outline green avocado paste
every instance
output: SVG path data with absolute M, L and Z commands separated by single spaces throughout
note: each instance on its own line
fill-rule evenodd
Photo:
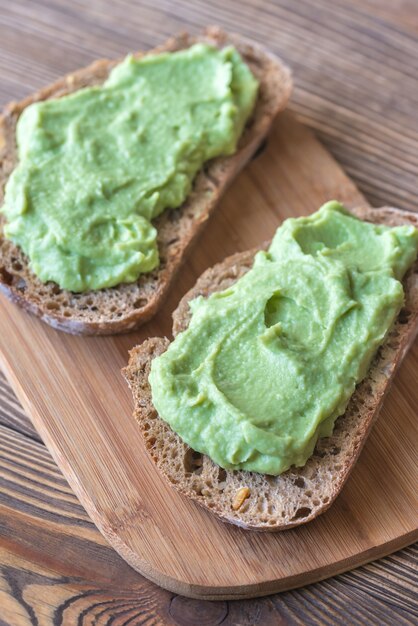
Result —
M 190 302 L 192 316 L 188 328 L 177 336 L 165 353 L 153 360 L 149 378 L 153 403 L 159 415 L 195 450 L 206 454 L 221 467 L 278 475 L 292 466 L 303 466 L 313 451 L 318 438 L 331 435 L 336 418 L 343 413 L 357 383 L 365 377 L 372 359 L 403 304 L 404 294 L 401 279 L 416 257 L 418 245 L 418 230 L 411 226 L 387 227 L 364 222 L 354 217 L 337 202 L 330 202 L 308 217 L 286 220 L 277 231 L 268 251 L 257 254 L 252 268 L 232 286 L 207 298 L 199 297 Z
M 6 218 L 5 234 L 28 255 L 32 269 L 42 281 L 55 281 L 60 287 L 77 292 L 114 286 L 120 282 L 134 282 L 141 273 L 148 272 L 158 266 L 157 232 L 151 221 L 165 209 L 179 207 L 191 191 L 193 179 L 205 161 L 220 155 L 232 155 L 256 100 L 258 83 L 233 46 L 220 50 L 207 45 L 197 44 L 186 50 L 136 58 L 129 56 L 114 68 L 103 85 L 85 88 L 63 97 L 33 104 L 24 110 L 18 122 L 16 135 L 19 163 L 7 183 L 3 211 Z

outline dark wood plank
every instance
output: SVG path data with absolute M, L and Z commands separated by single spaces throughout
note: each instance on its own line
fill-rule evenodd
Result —
M 403 208 L 417 209 L 416 184 L 418 169 L 418 73 L 418 20 L 415 0 L 395 0 L 389 4 L 371 0 L 302 0 L 297 3 L 287 0 L 253 0 L 173 2 L 166 0 L 91 2 L 56 0 L 0 0 L 0 103 L 16 99 L 99 56 L 118 56 L 131 49 L 151 46 L 173 32 L 187 27 L 194 30 L 213 21 L 260 41 L 283 56 L 295 72 L 296 86 L 291 108 L 314 129 L 373 204 L 395 204 Z M 0 454 L 0 623 L 19 626 L 25 624 L 109 624 L 172 624 L 415 624 L 418 616 L 416 597 L 418 548 L 414 547 L 323 583 L 258 601 L 207 603 L 175 597 L 151 584 L 131 570 L 106 544 L 76 500 L 6 385 L 0 380 L 0 415 L 2 450 Z M 41 600 L 46 589 L 55 606 Z
M 402 28 L 402 32 L 418 33 L 418 14 L 416 0 L 392 0 L 389 2 L 383 2 L 380 0 L 350 0 L 350 7 L 356 7 L 362 10 L 367 9 L 368 12 L 372 14 L 375 20 L 380 18 L 391 23 L 393 25 L 397 25 Z
M 6 380 L 2 372 L 0 370 L 0 423 L 37 441 L 42 441 L 39 435 L 26 415 L 24 411 Z

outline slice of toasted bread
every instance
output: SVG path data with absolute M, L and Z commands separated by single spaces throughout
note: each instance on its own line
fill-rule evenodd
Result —
M 354 465 L 380 408 L 396 369 L 418 332 L 418 260 L 404 278 L 405 305 L 375 358 L 366 378 L 357 387 L 344 414 L 337 419 L 332 437 L 320 439 L 313 454 L 304 467 L 291 469 L 276 477 L 245 471 L 230 471 L 222 469 L 206 456 L 195 452 L 184 443 L 157 414 L 153 406 L 148 377 L 152 359 L 165 351 L 170 343 L 167 338 L 152 338 L 131 350 L 129 365 L 122 371 L 133 393 L 135 408 L 134 413 L 147 449 L 159 470 L 175 488 L 216 514 L 223 520 L 250 529 L 265 531 L 278 531 L 310 521 L 328 508 L 340 492 Z M 234 255 L 205 272 L 190 291 L 183 298 L 173 316 L 173 335 L 187 328 L 190 318 L 189 301 L 200 295 L 206 296 L 227 288 L 250 269 L 256 249 Z M 368 221 L 393 226 L 407 223 L 418 227 L 418 215 L 390 208 L 375 209 L 361 208 L 352 211 L 359 217 Z
M 236 35 L 229 35 L 212 26 L 202 36 L 194 37 L 184 34 L 173 38 L 149 53 L 186 49 L 200 40 L 221 47 L 231 44 L 236 47 L 260 83 L 259 95 L 252 115 L 239 142 L 237 152 L 229 157 L 220 157 L 208 162 L 196 177 L 192 192 L 180 208 L 165 212 L 153 221 L 157 228 L 160 265 L 154 271 L 141 275 L 137 282 L 100 290 L 76 294 L 62 289 L 54 282 L 42 283 L 30 269 L 27 257 L 10 241 L 3 237 L 0 218 L 0 288 L 10 299 L 56 328 L 75 334 L 114 334 L 132 330 L 149 319 L 158 309 L 186 253 L 215 207 L 220 197 L 234 177 L 253 155 L 266 135 L 277 113 L 285 107 L 291 91 L 290 71 L 274 56 Z M 2 192 L 9 176 L 16 165 L 17 157 L 15 138 L 16 123 L 24 108 L 36 101 L 62 96 L 86 86 L 103 83 L 117 61 L 100 60 L 86 68 L 73 73 L 18 103 L 11 103 L 0 120 L 0 185 Z M 0 207 L 3 200 L 0 195 Z

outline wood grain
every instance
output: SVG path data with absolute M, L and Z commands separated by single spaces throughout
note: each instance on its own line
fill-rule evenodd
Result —
M 306 584 L 330 576 L 410 543 L 418 536 L 415 509 L 418 505 L 411 481 L 417 478 L 414 455 L 409 443 L 414 441 L 413 407 L 417 399 L 410 387 L 414 367 L 403 367 L 405 398 L 386 409 L 380 426 L 344 490 L 329 512 L 302 528 L 264 536 L 224 524 L 171 489 L 160 476 L 145 451 L 134 422 L 129 392 L 119 372 L 126 361 L 126 350 L 149 335 L 170 333 L 170 323 L 164 310 L 138 333 L 117 337 L 77 338 L 55 331 L 2 298 L 0 302 L 0 361 L 18 396 L 77 496 L 104 536 L 132 567 L 167 589 L 193 597 L 212 599 L 257 596 Z M 352 207 L 365 201 L 335 162 L 306 129 L 287 114 L 283 114 L 274 127 L 265 150 L 230 189 L 184 271 L 172 289 L 171 298 L 177 301 L 191 277 L 193 283 L 203 268 L 224 257 L 232 249 L 248 249 L 269 237 L 284 217 L 307 213 L 334 196 Z M 64 493 L 56 493 L 70 523 L 72 515 Z M 402 425 L 403 435 L 396 438 L 395 425 Z M 50 488 L 47 484 L 39 487 L 41 497 Z M 21 349 L 21 339 L 25 336 L 25 350 Z M 378 482 L 369 475 L 381 475 Z
M 18 98 L 99 56 L 117 56 L 129 49 L 151 46 L 173 32 L 185 27 L 197 28 L 210 20 L 255 38 L 281 54 L 296 71 L 296 88 L 291 108 L 297 111 L 334 153 L 374 205 L 394 204 L 404 208 L 417 208 L 414 186 L 418 172 L 417 112 L 416 101 L 418 34 L 416 3 L 410 0 L 382 3 L 375 0 L 301 0 L 297 4 L 289 0 L 204 3 L 175 2 L 134 2 L 127 0 L 72 2 L 52 0 L 0 0 L 0 102 Z M 90 624 L 101 609 L 96 623 L 120 624 L 125 622 L 118 600 L 121 588 L 129 590 L 130 623 L 173 623 L 168 608 L 179 623 L 220 623 L 211 609 L 214 604 L 182 599 L 170 608 L 172 594 L 162 591 L 124 566 L 135 578 L 135 585 L 122 573 L 123 563 L 109 547 L 106 554 L 92 542 L 56 555 L 52 575 L 36 579 L 36 573 L 42 570 L 43 550 L 50 542 L 48 512 L 43 519 L 43 533 L 33 532 L 33 507 L 19 526 L 8 525 L 8 544 L 15 559 L 14 566 L 3 565 L 11 584 L 2 583 L 3 594 L 0 601 L 0 624 L 16 625 L 25 624 Z M 408 548 L 400 553 L 325 582 L 265 599 L 227 603 L 228 614 L 224 624 L 416 624 L 417 548 Z M 69 585 L 74 563 L 91 562 L 99 573 L 109 565 L 114 576 L 112 585 L 103 594 L 103 608 L 94 608 L 96 597 L 93 593 L 89 612 L 88 590 L 100 592 L 103 584 L 91 574 L 87 577 L 83 602 L 70 600 L 84 594 L 67 588 L 68 608 L 47 592 L 54 584 L 56 571 L 63 586 Z M 5 418 L 13 438 L 22 429 L 32 437 L 38 437 L 20 409 L 13 424 L 15 402 L 2 403 L 4 387 L 0 391 L 0 424 Z M 10 508 L 5 505 L 0 512 L 1 537 Z M 27 589 L 37 580 L 36 595 L 27 596 Z M 58 527 L 61 514 L 59 508 L 53 522 Z M 28 617 L 26 602 L 38 620 Z M 0 560 L 2 564 L 5 543 L 2 539 Z M 15 503 L 15 499 L 8 494 L 3 501 Z M 14 480 L 11 476 L 9 493 L 13 492 Z M 19 496 L 22 508 L 26 506 L 24 496 Z M 94 529 L 99 546 L 103 539 Z M 70 615 L 71 605 L 80 607 Z M 177 305 L 172 298 L 166 307 Z M 3 476 L 0 477 L 0 489 L 3 493 Z M 76 574 L 77 585 L 84 580 Z M 51 607 L 55 600 L 56 614 Z

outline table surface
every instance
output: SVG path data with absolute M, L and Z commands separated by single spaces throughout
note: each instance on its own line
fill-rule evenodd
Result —
M 280 55 L 292 67 L 296 84 L 289 108 L 318 135 L 374 206 L 387 204 L 418 211 L 417 181 L 418 175 L 418 7 L 416 0 L 298 0 L 214 0 L 175 1 L 169 0 L 90 0 L 89 4 L 78 0 L 0 0 L 0 105 L 22 97 L 54 79 L 101 56 L 118 57 L 131 50 L 151 47 L 179 30 L 196 30 L 213 22 L 261 42 Z M 180 624 L 201 625 L 338 624 L 417 624 L 418 549 L 415 545 L 378 561 L 315 585 L 256 600 L 221 602 L 194 601 L 164 591 L 131 570 L 106 543 L 72 493 L 4 379 L 0 377 L 0 626 L 95 624 L 99 625 Z

